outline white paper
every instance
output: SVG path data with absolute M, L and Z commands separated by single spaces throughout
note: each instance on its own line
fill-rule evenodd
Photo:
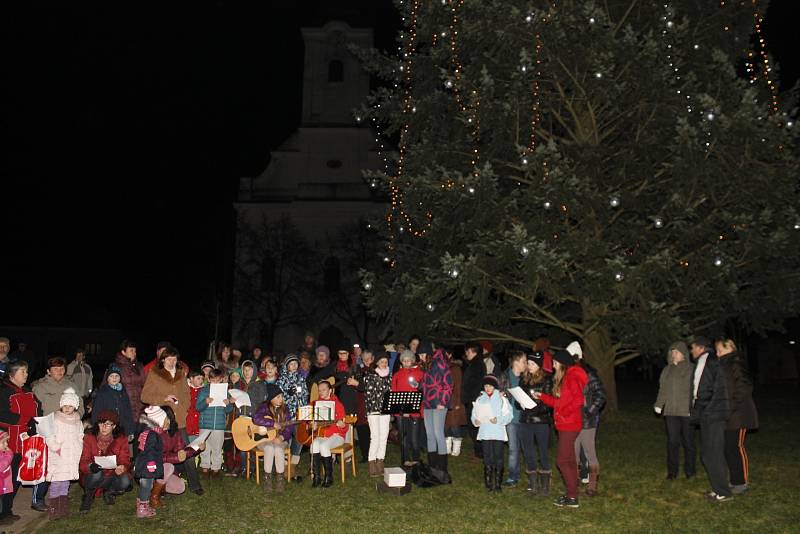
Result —
M 486 423 L 490 423 L 490 420 L 495 417 L 491 407 L 489 404 L 480 404 L 474 401 L 473 406 L 473 413 L 474 417 L 478 422 L 482 424 Z
M 211 429 L 204 429 L 200 431 L 200 432 L 197 438 L 196 438 L 188 445 L 194 449 L 199 450 L 201 443 L 205 442 L 211 433 Z
M 103 469 L 114 469 L 118 466 L 116 455 L 112 455 L 108 456 L 94 456 L 94 463 L 101 467 Z
M 537 404 L 522 388 L 518 387 L 513 387 L 508 390 L 516 401 L 525 409 L 531 409 L 536 408 Z
M 314 419 L 317 421 L 331 421 L 334 419 L 335 411 L 335 406 L 336 406 L 334 401 L 326 401 L 318 400 L 314 406 Z
M 305 406 L 301 406 L 298 411 L 298 415 L 297 420 L 303 420 L 307 421 L 312 419 L 313 412 L 313 408 L 310 404 Z
M 230 389 L 229 393 L 231 397 L 234 401 L 237 408 L 240 408 L 244 406 L 252 406 L 250 397 L 246 392 L 236 389 Z
M 211 407 L 225 407 L 224 401 L 228 395 L 228 384 L 223 383 L 219 384 L 212 383 L 210 386 L 210 391 L 209 396 L 213 401 L 208 405 Z
M 53 436 L 55 431 L 54 424 L 54 412 L 46 416 L 40 417 L 35 417 L 37 434 L 41 435 L 46 439 Z

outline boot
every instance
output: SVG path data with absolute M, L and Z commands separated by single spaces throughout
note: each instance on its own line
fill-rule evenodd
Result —
M 94 499 L 94 495 L 95 489 L 90 489 L 92 490 L 87 489 L 82 498 L 80 507 L 79 512 L 83 514 L 89 512 L 91 508 Z
M 527 471 L 528 483 L 527 491 L 529 492 L 529 495 L 534 496 L 537 494 L 537 485 L 538 481 L 537 473 L 534 469 L 534 471 Z
M 494 491 L 499 492 L 502 490 L 502 484 L 504 473 L 504 468 L 495 468 Z
M 452 452 L 452 456 L 456 457 L 460 455 L 461 452 L 462 438 L 453 438 Z
M 437 468 L 438 470 L 438 455 L 434 452 L 429 452 L 427 453 L 428 463 L 431 468 Z
M 144 501 L 137 499 L 137 510 L 136 514 L 137 518 L 153 518 L 156 514 L 155 510 L 150 506 L 148 500 L 144 500 Z
M 538 493 L 543 496 L 549 496 L 552 470 L 541 470 L 537 471 L 538 489 Z
M 448 455 L 452 454 L 454 437 L 446 437 L 446 445 L 447 453 Z
M 493 491 L 493 483 L 492 479 L 493 473 L 493 469 L 488 466 L 489 465 L 484 464 L 484 484 L 487 491 Z
M 269 493 L 273 491 L 273 476 L 271 472 L 264 475 L 264 484 L 263 488 L 264 492 Z
M 449 474 L 448 469 L 448 454 L 439 454 L 438 457 L 438 463 L 439 467 L 443 474 L 442 482 L 447 484 L 451 484 L 452 480 Z
M 116 494 L 115 492 L 109 489 L 105 489 L 103 492 L 103 500 L 106 505 L 113 505 L 115 504 Z
M 372 477 L 376 477 L 376 465 L 377 461 L 375 460 L 370 460 L 368 463 L 369 472 L 369 476 Z
M 60 497 L 60 509 L 59 518 L 67 518 L 71 516 L 70 508 L 69 503 L 70 505 L 70 500 L 68 495 Z
M 286 479 L 284 473 L 277 473 L 274 486 L 274 490 L 279 493 L 285 491 L 285 487 Z
M 323 457 L 322 462 L 324 469 L 324 480 L 322 484 L 323 488 L 331 487 L 333 484 L 333 456 Z
M 155 510 L 164 507 L 164 503 L 161 499 L 161 496 L 167 484 L 154 481 L 153 485 L 149 499 L 149 506 Z
M 321 467 L 321 457 L 319 453 L 311 454 L 312 480 L 312 487 L 318 487 L 322 484 Z
M 596 496 L 598 493 L 597 489 L 598 483 L 600 466 L 599 465 L 589 465 L 589 481 L 586 493 L 587 496 Z
M 47 511 L 49 520 L 55 520 L 60 519 L 59 513 L 60 513 L 59 505 L 60 497 L 49 497 L 47 500 Z
M 383 477 L 384 475 L 384 470 L 385 468 L 384 463 L 384 459 L 380 459 L 376 460 L 376 476 L 379 477 Z

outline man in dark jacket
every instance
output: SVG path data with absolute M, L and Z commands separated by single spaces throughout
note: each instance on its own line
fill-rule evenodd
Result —
M 701 458 L 707 473 L 712 489 L 707 495 L 709 499 L 720 502 L 730 500 L 732 496 L 727 477 L 728 472 L 725 456 L 724 432 L 730 413 L 726 378 L 716 357 L 709 355 L 710 340 L 698 335 L 691 343 L 691 352 L 696 361 L 692 389 L 693 400 L 691 414 L 692 420 L 699 424 L 701 433 Z
M 468 427 L 473 444 L 475 458 L 483 458 L 481 443 L 477 440 L 478 428 L 471 424 L 471 416 L 473 407 L 473 403 L 478 397 L 483 389 L 482 381 L 484 376 L 486 376 L 486 368 L 482 356 L 482 348 L 480 344 L 476 342 L 471 342 L 466 345 L 465 352 L 465 368 L 462 381 L 462 402 L 464 403 Z

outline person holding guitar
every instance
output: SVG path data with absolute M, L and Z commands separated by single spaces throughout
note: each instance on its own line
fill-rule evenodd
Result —
M 270 493 L 273 489 L 273 477 L 272 473 L 273 463 L 277 474 L 274 485 L 274 491 L 283 492 L 285 488 L 285 479 L 284 475 L 285 463 L 284 450 L 292 436 L 292 426 L 290 422 L 292 415 L 288 410 L 284 401 L 281 388 L 274 384 L 268 384 L 266 390 L 266 399 L 258 408 L 253 417 L 253 423 L 265 428 L 266 437 L 257 445 L 264 451 L 264 463 L 265 477 L 264 490 Z
M 345 407 L 333 393 L 331 384 L 327 381 L 322 380 L 317 383 L 319 398 L 313 402 L 312 407 L 321 401 L 332 401 L 336 404 L 332 422 L 312 422 L 312 429 L 315 433 L 315 437 L 312 442 L 311 448 L 312 458 L 312 487 L 330 487 L 333 483 L 333 460 L 330 450 L 340 446 L 344 443 L 347 433 L 347 425 L 344 421 L 345 417 Z

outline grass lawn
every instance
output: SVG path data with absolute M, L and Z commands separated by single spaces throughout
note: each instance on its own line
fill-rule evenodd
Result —
M 48 533 L 107 532 L 118 534 L 130 532 L 302 532 L 306 531 L 367 533 L 378 532 L 517 532 L 558 533 L 582 531 L 596 533 L 647 532 L 715 533 L 724 532 L 800 532 L 800 464 L 797 451 L 800 402 L 795 385 L 772 388 L 785 392 L 779 395 L 762 390 L 756 400 L 761 415 L 761 430 L 747 438 L 751 465 L 751 490 L 727 503 L 708 503 L 701 494 L 709 489 L 702 466 L 694 480 L 665 481 L 665 435 L 662 421 L 653 415 L 649 404 L 655 392 L 621 394 L 622 411 L 616 421 L 603 421 L 597 450 L 601 462 L 600 497 L 581 497 L 579 509 L 557 509 L 551 502 L 564 489 L 559 477 L 555 477 L 551 498 L 527 496 L 524 485 L 495 494 L 483 490 L 481 465 L 470 460 L 469 455 L 449 459 L 453 485 L 426 489 L 414 488 L 410 494 L 398 498 L 377 493 L 364 463 L 355 479 L 348 477 L 344 486 L 337 480 L 331 489 L 312 489 L 308 478 L 300 485 L 288 485 L 286 493 L 265 495 L 255 482 L 230 478 L 203 483 L 207 493 L 201 498 L 189 493 L 168 499 L 168 507 L 151 520 L 136 520 L 134 493 L 123 495 L 114 507 L 106 507 L 99 498 L 90 513 L 42 526 Z M 390 445 L 387 466 L 397 465 L 399 453 L 396 445 Z M 80 492 L 73 488 L 72 509 L 77 513 Z M 300 467 L 306 470 L 307 454 Z M 466 453 L 471 445 L 465 440 Z

